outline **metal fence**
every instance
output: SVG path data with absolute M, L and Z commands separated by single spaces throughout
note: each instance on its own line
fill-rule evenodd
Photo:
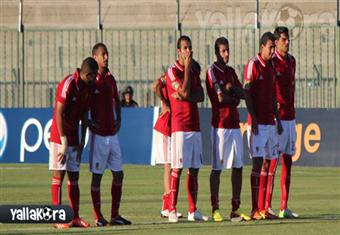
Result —
M 56 85 L 64 77 L 75 70 L 84 58 L 91 55 L 92 46 L 103 38 L 103 42 L 108 46 L 110 56 L 109 66 L 117 81 L 120 90 L 130 84 L 135 90 L 135 98 L 141 107 L 159 105 L 159 102 L 151 90 L 151 84 L 176 59 L 176 39 L 178 35 L 175 29 L 106 29 L 102 32 L 95 29 L 64 30 L 27 30 L 22 33 L 12 30 L 0 31 L 0 107 L 48 107 L 53 105 Z M 295 57 L 297 62 L 296 83 L 296 107 L 303 108 L 331 108 L 340 107 L 340 103 L 337 99 L 339 88 L 337 81 L 339 74 L 337 67 L 339 63 L 339 28 L 331 26 L 316 26 L 312 27 L 305 27 L 297 33 L 291 32 L 292 36 L 290 51 Z M 231 56 L 230 65 L 234 67 L 241 81 L 243 81 L 243 69 L 248 60 L 257 53 L 260 34 L 273 29 L 236 28 L 206 29 L 183 28 L 183 34 L 189 35 L 192 39 L 194 56 L 201 65 L 202 69 L 201 79 L 204 86 L 205 71 L 215 59 L 214 50 L 214 40 L 220 36 L 225 36 L 229 39 Z M 199 106 L 204 107 L 210 106 L 207 95 L 205 101 Z

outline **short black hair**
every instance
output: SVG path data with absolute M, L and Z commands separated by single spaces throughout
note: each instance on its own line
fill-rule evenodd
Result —
M 274 35 L 277 41 L 279 39 L 280 37 L 280 36 L 282 33 L 289 37 L 289 31 L 287 27 L 283 26 L 279 26 L 277 27 L 276 27 L 274 31 Z
M 81 65 L 80 72 L 83 73 L 94 73 L 96 74 L 98 70 L 98 65 L 96 61 L 91 57 L 88 57 L 84 60 L 83 61 Z
M 105 44 L 100 42 L 100 43 L 95 44 L 92 50 L 92 56 L 96 55 L 97 52 L 99 48 L 104 48 L 107 52 L 107 48 Z
M 179 37 L 177 41 L 177 49 L 180 49 L 181 47 L 181 41 L 188 41 L 191 45 L 191 40 L 189 36 L 183 35 Z
M 219 53 L 219 46 L 222 45 L 229 45 L 229 42 L 227 38 L 223 37 L 220 37 L 216 39 L 215 44 L 215 53 Z
M 261 37 L 260 42 L 260 47 L 261 45 L 265 46 L 269 40 L 273 42 L 275 41 L 275 37 L 273 33 L 269 32 L 265 32 Z

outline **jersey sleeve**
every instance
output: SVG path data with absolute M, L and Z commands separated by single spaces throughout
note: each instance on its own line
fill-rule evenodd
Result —
M 65 103 L 70 93 L 71 87 L 70 85 L 72 81 L 71 79 L 66 79 L 65 77 L 58 85 L 56 95 L 56 100 L 61 103 Z
M 206 82 L 207 90 L 211 93 L 221 94 L 222 93 L 222 89 L 221 89 L 215 76 L 212 68 L 210 67 L 207 71 L 206 78 Z
M 169 88 L 170 86 L 172 90 L 177 91 L 182 85 L 182 83 L 180 79 L 178 78 L 176 70 L 172 67 L 171 67 L 167 70 L 166 77 L 166 83 Z
M 255 65 L 253 60 L 250 60 L 244 70 L 244 88 L 245 92 L 250 93 L 252 92 L 252 83 L 254 82 L 256 73 Z

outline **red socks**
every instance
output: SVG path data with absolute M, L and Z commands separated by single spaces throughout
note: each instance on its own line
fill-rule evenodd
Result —
M 171 170 L 170 183 L 170 188 L 169 205 L 169 212 L 176 210 L 177 201 L 179 188 L 180 179 L 179 178 L 179 173 L 178 169 L 173 169 Z
M 191 176 L 188 170 L 186 185 L 187 189 L 188 200 L 189 208 L 189 212 L 192 213 L 196 211 L 197 194 L 198 190 L 198 181 L 197 176 Z
M 68 195 L 71 207 L 73 209 L 74 213 L 74 218 L 78 218 L 79 216 L 79 203 L 80 193 L 78 183 L 78 181 L 71 181 L 69 178 L 68 183 Z
M 287 204 L 289 195 L 290 183 L 291 170 L 292 162 L 292 156 L 284 154 L 282 156 L 282 170 L 280 182 L 281 186 L 281 210 L 283 210 L 287 208 Z
M 111 215 L 111 219 L 116 218 L 119 214 L 119 209 L 122 192 L 122 183 L 119 183 L 119 184 L 112 181 L 111 194 L 112 198 Z
M 60 177 L 53 176 L 52 181 L 51 187 L 52 205 L 60 205 L 61 203 L 61 197 L 62 193 L 61 188 L 61 181 Z
M 277 166 L 278 159 L 272 159 L 271 161 L 270 159 L 268 174 L 267 184 L 265 202 L 265 209 L 271 208 L 272 193 L 273 193 L 274 186 L 274 182 L 275 174 Z
M 170 193 L 166 194 L 163 194 L 162 199 L 163 204 L 162 207 L 162 211 L 169 210 L 169 201 Z
M 101 203 L 100 192 L 100 188 L 95 187 L 91 187 L 91 193 L 92 201 L 94 209 L 94 214 L 96 219 L 98 219 L 102 216 L 101 211 Z
M 265 208 L 265 200 L 267 184 L 268 174 L 266 171 L 262 170 L 261 169 L 261 173 L 259 182 L 258 199 L 258 207 L 259 211 L 263 211 Z

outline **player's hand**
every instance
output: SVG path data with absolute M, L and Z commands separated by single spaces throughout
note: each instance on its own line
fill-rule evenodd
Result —
M 57 156 L 58 157 L 58 161 L 62 163 L 64 163 L 66 159 L 66 157 L 65 157 L 67 152 L 68 146 L 67 140 L 66 136 L 62 136 L 60 137 L 61 143 L 61 147 Z
M 121 125 L 121 121 L 122 120 L 118 119 L 114 121 L 115 131 L 115 133 L 119 132 Z
M 278 120 L 277 123 L 277 132 L 280 136 L 281 135 L 283 131 L 283 127 L 282 126 L 281 121 Z
M 252 131 L 254 135 L 258 135 L 258 124 L 256 119 L 252 119 L 252 128 L 251 126 L 252 130 Z
M 75 149 L 74 151 L 77 151 L 77 156 L 76 160 L 79 164 L 81 162 L 81 158 L 83 149 L 85 144 L 83 143 L 85 142 L 81 142 Z
M 183 100 L 183 99 L 179 94 L 178 92 L 174 92 L 171 96 L 175 99 L 178 100 Z
M 184 67 L 186 68 L 190 68 L 192 61 L 192 55 L 193 54 L 189 53 L 188 54 L 183 56 L 184 62 Z
M 229 82 L 225 85 L 225 89 L 227 92 L 231 92 L 231 91 L 233 87 L 232 83 L 230 82 Z

